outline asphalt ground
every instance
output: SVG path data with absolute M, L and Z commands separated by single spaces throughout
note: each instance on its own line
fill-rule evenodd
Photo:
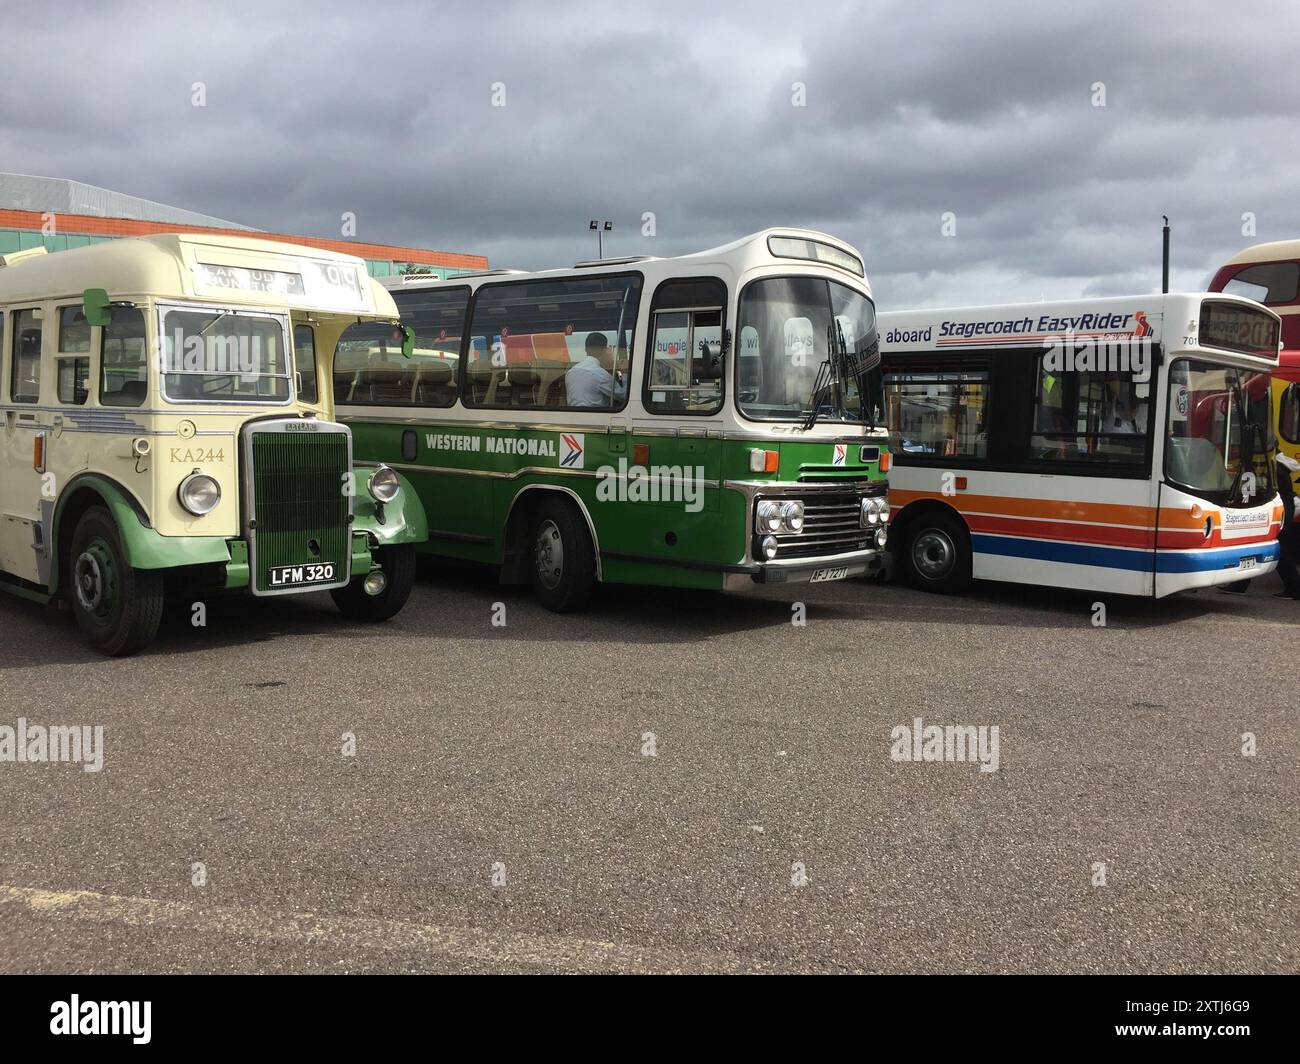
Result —
M 105 660 L 83 646 L 71 618 L 0 597 L 1 723 L 103 726 L 103 765 L 0 762 L 0 972 L 585 972 L 852 971 L 885 972 L 1295 972 L 1299 966 L 1300 752 L 1296 673 L 1300 603 L 1274 597 L 1276 577 L 1261 578 L 1246 596 L 1209 592 L 1155 602 L 1108 598 L 1105 627 L 1094 626 L 1094 595 L 987 584 L 958 599 L 860 581 L 722 595 L 607 587 L 587 614 L 559 617 L 477 567 L 426 568 L 406 611 L 385 626 L 350 625 L 323 595 L 270 603 L 235 598 L 208 603 L 207 627 L 193 628 L 186 603 L 169 612 L 158 645 L 133 659 Z M 890 733 L 914 722 L 998 727 L 996 772 L 970 761 L 900 761 Z

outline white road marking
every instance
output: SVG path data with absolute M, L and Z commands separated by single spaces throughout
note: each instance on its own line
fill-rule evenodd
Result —
M 75 921 L 211 933 L 295 944 L 323 945 L 354 953 L 360 950 L 422 951 L 454 958 L 510 966 L 533 965 L 549 971 L 594 973 L 605 972 L 664 973 L 691 972 L 727 973 L 767 970 L 773 966 L 723 953 L 701 953 L 564 936 L 544 936 L 370 918 L 329 916 L 309 913 L 276 913 L 259 909 L 207 907 L 182 902 L 81 891 L 55 891 L 0 884 L 0 908 L 16 904 L 44 917 L 54 916 Z

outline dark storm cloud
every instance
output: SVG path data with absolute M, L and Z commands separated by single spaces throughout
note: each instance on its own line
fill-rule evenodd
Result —
M 1170 213 L 1175 227 L 1175 283 L 1199 287 L 1212 267 L 1245 244 L 1300 234 L 1300 210 L 1287 160 L 1300 131 L 1286 75 L 1300 22 L 1294 5 L 1153 3 L 1092 5 L 744 4 L 727 9 L 697 4 L 460 5 L 397 2 L 371 5 L 43 4 L 11 12 L 5 79 L 0 85 L 0 169 L 75 178 L 277 231 L 338 235 L 344 211 L 356 213 L 359 239 L 484 252 L 497 264 L 547 267 L 594 254 L 587 219 L 615 220 L 610 253 L 673 253 L 696 250 L 772 224 L 808 224 L 846 237 L 864 250 L 882 304 L 976 302 L 1148 290 L 1158 283 L 1159 215 Z M 657 237 L 641 236 L 643 212 L 655 213 Z M 208 106 L 191 106 L 193 83 L 203 82 Z M 944 211 L 956 215 L 956 236 L 940 234 Z M 1242 235 L 1242 213 L 1256 215 L 1258 235 Z M 1106 107 L 1092 106 L 1096 82 L 1105 83 Z M 506 107 L 493 107 L 493 84 L 504 84 Z

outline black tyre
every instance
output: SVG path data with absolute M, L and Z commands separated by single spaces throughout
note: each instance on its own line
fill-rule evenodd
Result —
M 891 534 L 901 531 L 894 552 L 895 563 L 904 579 L 914 588 L 944 594 L 959 593 L 971 584 L 972 556 L 968 530 L 958 517 L 942 511 L 929 511 L 906 520 L 902 529 L 891 528 Z
M 117 525 L 106 507 L 92 507 L 83 514 L 74 531 L 67 562 L 66 594 L 80 629 L 92 646 L 110 656 L 124 656 L 136 653 L 156 637 L 162 616 L 165 596 L 163 574 L 159 571 L 133 569 L 128 565 Z
M 363 587 L 364 577 L 352 580 L 346 587 L 333 590 L 331 594 L 337 606 L 343 614 L 351 619 L 368 622 L 383 622 L 396 615 L 405 605 L 412 591 L 416 568 L 416 547 L 412 544 L 376 548 L 375 560 L 387 578 L 385 588 L 377 595 L 367 594 Z
M 534 516 L 532 540 L 533 564 L 533 587 L 537 598 L 547 609 L 559 613 L 576 612 L 586 608 L 595 586 L 595 553 L 589 529 L 576 507 L 564 500 L 549 498 L 541 501 Z

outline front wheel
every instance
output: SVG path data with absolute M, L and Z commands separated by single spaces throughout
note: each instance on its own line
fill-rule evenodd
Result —
M 333 590 L 331 594 L 339 610 L 350 619 L 368 622 L 381 622 L 390 619 L 404 607 L 412 591 L 416 567 L 416 550 L 413 544 L 376 548 L 374 559 L 386 578 L 384 589 L 374 596 L 364 590 L 365 576 L 354 579 L 345 587 Z
M 535 595 L 546 608 L 557 613 L 576 612 L 585 608 L 591 598 L 595 582 L 595 554 L 591 536 L 585 522 L 574 506 L 560 499 L 546 499 L 539 505 L 534 523 L 533 546 L 534 563 L 533 584 Z
M 164 606 L 164 580 L 161 571 L 132 569 L 127 562 L 119 531 L 109 511 L 103 507 L 92 507 L 83 514 L 75 529 L 67 561 L 67 595 L 79 627 L 91 645 L 107 655 L 124 656 L 134 654 L 153 641 L 158 631 Z
M 971 581 L 972 561 L 969 535 L 963 523 L 953 515 L 941 512 L 933 512 L 907 520 L 895 557 L 905 578 L 914 588 L 944 594 L 958 593 L 968 587 Z

